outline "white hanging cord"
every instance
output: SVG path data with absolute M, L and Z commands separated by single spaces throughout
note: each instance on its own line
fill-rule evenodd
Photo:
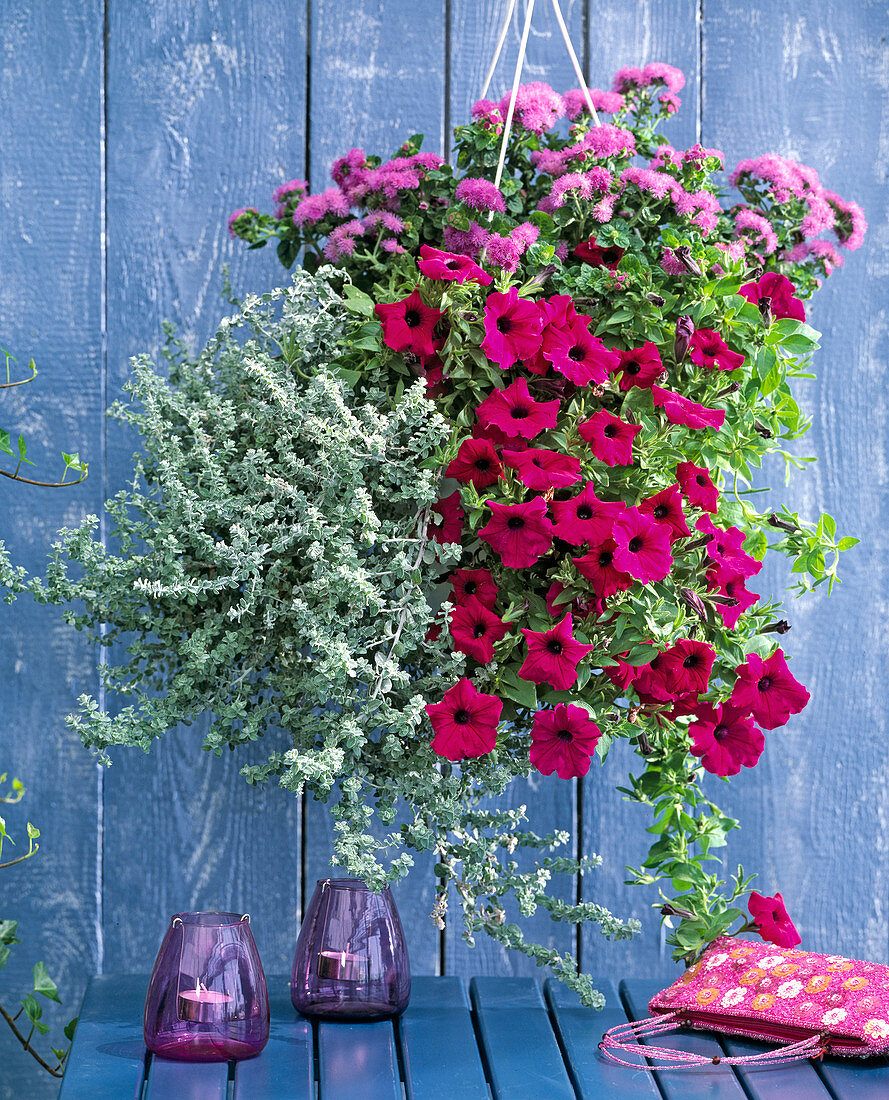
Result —
M 516 65 L 512 90 L 510 98 L 494 183 L 495 187 L 500 187 L 508 142 L 511 131 L 516 101 L 525 55 L 535 0 L 529 0 Z
M 574 49 L 570 39 L 560 7 L 559 0 L 552 0 L 552 5 L 560 30 L 574 69 L 584 95 L 588 109 L 596 126 L 600 125 L 598 116 L 593 104 L 587 82 L 582 72 Z
M 481 93 L 480 99 L 484 99 L 486 95 L 499 59 L 515 6 L 516 0 L 510 0 L 506 17 L 503 24 L 496 46 L 493 58 L 487 73 Z

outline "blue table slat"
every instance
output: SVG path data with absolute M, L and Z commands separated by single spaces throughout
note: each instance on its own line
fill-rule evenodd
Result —
M 608 1061 L 597 1048 L 604 1031 L 627 1020 L 617 989 L 610 980 L 593 978 L 594 985 L 606 998 L 605 1008 L 597 1011 L 584 1007 L 575 993 L 558 980 L 548 979 L 545 984 L 546 999 L 567 1059 L 568 1070 L 579 1100 L 627 1100 L 661 1096 L 649 1071 L 634 1071 Z
M 314 1097 L 313 1034 L 311 1022 L 297 1013 L 292 1004 L 287 977 L 271 976 L 268 980 L 271 1017 L 270 1035 L 268 1043 L 260 1056 L 236 1064 L 234 1092 L 234 1100 L 308 1100 Z
M 497 1100 L 576 1100 L 537 981 L 529 978 L 498 978 L 480 977 L 471 979 L 470 992 L 483 1044 L 493 1093 Z
M 110 975 L 92 977 L 86 991 L 77 1029 L 59 1094 L 59 1100 L 95 1100 L 99 1097 L 113 1097 L 123 1100 L 139 1096 L 143 1079 L 145 1050 L 142 1031 L 142 1013 L 148 981 L 147 975 Z
M 830 1094 L 823 1084 L 813 1064 L 807 1060 L 771 1067 L 737 1066 L 735 1071 L 742 1081 L 752 1100 L 829 1100 Z M 719 1041 L 729 1056 L 751 1056 L 773 1048 L 775 1044 L 764 1043 L 735 1037 L 723 1037 Z M 845 1100 L 845 1093 L 840 1094 Z
M 889 1059 L 884 1058 L 868 1059 L 850 1059 L 831 1057 L 816 1066 L 834 1096 L 841 1100 L 885 1100 L 889 1095 Z
M 470 1005 L 463 980 L 457 977 L 420 977 L 412 980 L 411 1002 L 398 1023 L 408 1100 L 441 1100 L 443 1075 L 447 1075 L 447 1093 L 462 1100 L 489 1100 L 490 1096 L 470 1014 Z
M 658 1070 L 655 1075 L 659 1086 L 666 1100 L 695 1100 L 705 1097 L 709 1100 L 740 1100 L 746 1095 L 731 1067 L 723 1064 L 690 1069 Z M 644 1019 L 649 1015 L 648 1003 L 652 996 L 663 987 L 662 983 L 645 980 L 632 980 L 620 982 L 620 992 L 631 1019 Z M 699 1032 L 686 1029 L 656 1037 L 657 1045 L 668 1046 L 712 1057 L 723 1053 L 719 1042 Z
M 365 1023 L 346 1023 L 320 1021 L 318 1028 L 320 1099 L 328 1100 L 404 1100 L 397 1063 L 393 1026 L 389 1021 Z
M 206 1063 L 193 1063 L 174 1060 L 153 1056 L 151 1063 L 142 1100 L 226 1100 L 228 1083 L 228 1062 Z

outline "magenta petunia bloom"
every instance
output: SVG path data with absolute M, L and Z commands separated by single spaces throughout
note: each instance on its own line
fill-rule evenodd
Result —
M 762 731 L 755 726 L 752 719 L 727 702 L 715 706 L 700 704 L 695 711 L 695 721 L 690 724 L 688 731 L 692 742 L 690 752 L 701 759 L 702 766 L 709 772 L 724 777 L 737 774 L 742 766 L 755 767 L 764 749 L 765 740 Z
M 768 272 L 757 281 L 743 285 L 740 289 L 739 294 L 753 303 L 758 305 L 763 298 L 769 298 L 771 314 L 777 319 L 789 318 L 804 322 L 806 318 L 804 305 L 795 295 L 795 288 L 792 282 L 784 276 L 775 272 Z
M 504 213 L 506 208 L 504 197 L 500 190 L 489 180 L 482 178 L 464 177 L 457 186 L 454 197 L 468 207 L 481 211 L 494 211 Z
M 496 744 L 497 727 L 502 709 L 502 701 L 496 696 L 480 693 L 467 678 L 463 677 L 445 693 L 440 703 L 426 705 L 425 709 L 435 732 L 431 747 L 439 755 L 453 761 L 482 756 L 493 750 Z
M 542 432 L 555 427 L 560 404 L 558 398 L 548 402 L 536 402 L 530 395 L 527 382 L 522 376 L 503 389 L 494 391 L 479 404 L 477 411 L 478 422 L 483 427 L 493 426 L 500 429 L 507 437 L 520 436 L 528 441 Z
M 534 717 L 531 734 L 530 760 L 533 766 L 544 775 L 551 775 L 554 771 L 562 779 L 578 778 L 587 774 L 601 734 L 600 729 L 590 718 L 586 710 L 570 704 L 558 704 L 553 710 L 540 710 Z
M 599 247 L 594 237 L 576 246 L 572 253 L 574 257 L 593 266 L 603 266 L 615 271 L 626 250 L 616 246 Z
M 581 468 L 580 461 L 572 456 L 549 450 L 530 448 L 522 451 L 503 450 L 502 454 L 503 464 L 517 472 L 520 481 L 528 488 L 540 491 L 566 487 L 574 484 L 581 478 Z
M 433 331 L 439 319 L 444 315 L 442 311 L 425 305 L 420 297 L 419 290 L 415 289 L 408 298 L 392 304 L 375 304 L 374 311 L 382 325 L 384 343 L 393 350 L 401 352 L 408 351 L 421 357 L 431 356 L 434 352 Z
M 686 498 L 690 504 L 698 506 L 711 513 L 716 511 L 718 499 L 718 490 L 710 478 L 709 470 L 705 467 L 700 467 L 690 462 L 684 462 L 677 465 L 676 469 L 677 479 Z
M 746 662 L 736 668 L 738 678 L 733 689 L 730 702 L 746 714 L 751 714 L 756 722 L 765 729 L 770 730 L 783 726 L 791 715 L 801 712 L 810 700 L 810 693 L 790 674 L 783 651 L 779 648 L 766 661 L 754 653 L 748 654 Z
M 613 373 L 620 373 L 619 389 L 626 391 L 634 387 L 649 388 L 662 373 L 664 369 L 658 350 L 652 342 L 648 341 L 640 347 L 618 352 L 619 362 L 613 369 Z
M 671 542 L 678 538 L 689 537 L 691 533 L 687 526 L 681 500 L 681 491 L 678 483 L 663 490 L 640 502 L 638 506 L 639 511 L 649 516 L 657 523 L 662 524 L 669 529 Z
M 750 577 L 760 573 L 763 564 L 742 550 L 746 535 L 736 527 L 722 528 L 715 526 L 707 514 L 698 519 L 695 528 L 703 534 L 709 534 L 713 537 L 706 547 L 706 552 L 717 568 L 717 578 L 720 584 L 722 576 L 732 576 L 738 574 L 744 577 Z
M 540 684 L 549 684 L 557 690 L 566 690 L 577 682 L 577 664 L 596 647 L 578 642 L 573 636 L 571 614 L 567 613 L 561 622 L 545 632 L 537 632 L 526 628 L 522 628 L 528 647 L 528 654 L 518 673 L 521 678 Z
M 461 442 L 456 458 L 450 462 L 445 472 L 447 477 L 451 477 L 463 483 L 470 483 L 477 489 L 482 489 L 494 483 L 501 477 L 502 467 L 496 451 L 490 441 L 485 439 L 468 438 Z
M 449 578 L 453 588 L 453 602 L 457 605 L 461 604 L 472 598 L 478 599 L 484 606 L 493 609 L 499 589 L 493 580 L 490 572 L 485 569 L 456 569 Z
M 707 643 L 693 639 L 679 639 L 663 655 L 666 677 L 673 691 L 677 696 L 693 692 L 702 694 L 709 689 L 709 678 L 716 654 L 715 649 Z
M 786 949 L 790 949 L 801 943 L 801 938 L 786 910 L 781 893 L 777 891 L 774 896 L 763 896 L 753 890 L 748 901 L 748 909 L 760 935 L 764 940 Z
M 555 535 L 574 546 L 579 546 L 586 542 L 593 546 L 611 537 L 611 532 L 614 521 L 627 508 L 623 502 L 603 502 L 596 495 L 593 482 L 587 482 L 580 493 L 566 501 L 552 501 L 550 506 L 555 518 Z
M 740 368 L 746 360 L 744 355 L 730 350 L 718 332 L 711 329 L 702 329 L 694 331 L 689 342 L 689 354 L 692 361 L 699 366 L 722 371 L 730 371 Z
M 588 443 L 593 454 L 598 460 L 609 466 L 633 464 L 632 445 L 635 437 L 641 429 L 641 425 L 633 425 L 621 420 L 604 409 L 600 409 L 589 419 L 578 426 L 579 435 Z
M 606 347 L 602 341 L 590 333 L 583 319 L 579 317 L 566 328 L 553 331 L 552 326 L 548 326 L 548 332 L 542 348 L 542 356 L 552 364 L 554 368 L 577 386 L 585 386 L 592 382 L 599 383 L 607 381 L 608 375 L 620 362 L 618 354 Z
M 588 554 L 572 560 L 578 571 L 591 585 L 597 597 L 602 601 L 615 593 L 631 588 L 635 580 L 629 573 L 621 571 L 614 563 L 615 541 L 609 537 L 596 546 L 593 546 Z
M 722 427 L 726 414 L 724 410 L 713 409 L 693 401 L 679 394 L 652 384 L 651 389 L 654 407 L 663 408 L 667 419 L 670 423 L 696 429 L 711 427 L 718 429 Z
M 511 287 L 507 294 L 493 293 L 488 296 L 484 311 L 485 337 L 481 346 L 488 358 L 497 363 L 504 369 L 508 369 L 518 360 L 530 359 L 535 356 L 541 345 L 543 319 L 535 303 L 526 299 L 519 298 L 515 287 Z
M 482 664 L 488 664 L 493 658 L 494 644 L 505 636 L 509 628 L 495 613 L 475 597 L 470 597 L 453 609 L 450 620 L 450 628 L 454 649 L 470 656 Z
M 476 423 L 472 429 L 472 438 L 489 440 L 495 446 L 506 446 L 510 449 L 515 450 L 526 449 L 529 445 L 528 441 L 518 436 L 508 435 L 498 427 L 492 424 L 483 425 Z
M 488 543 L 494 551 L 500 555 L 503 564 L 511 568 L 522 568 L 532 565 L 551 548 L 553 537 L 553 525 L 547 514 L 547 506 L 543 497 L 535 497 L 531 501 L 514 505 L 503 505 L 491 500 L 486 502 L 493 512 L 492 518 L 487 525 L 478 531 L 479 537 Z
M 612 536 L 615 542 L 614 563 L 618 569 L 629 574 L 644 583 L 650 583 L 662 580 L 670 574 L 673 562 L 670 546 L 670 531 L 634 507 L 630 507 L 614 521 Z
M 721 616 L 725 626 L 729 629 L 734 629 L 741 614 L 755 604 L 759 600 L 759 595 L 746 589 L 746 578 L 739 574 L 728 576 L 724 576 L 717 567 L 712 567 L 707 573 L 708 587 L 735 601 L 732 605 L 718 603 L 715 608 Z
M 456 490 L 446 498 L 441 499 L 432 507 L 432 511 L 438 514 L 441 520 L 437 523 L 430 522 L 428 530 L 430 535 L 441 544 L 460 543 L 462 535 L 463 523 L 465 514 L 461 506 L 460 490 Z
M 432 279 L 460 282 L 473 281 L 483 286 L 491 285 L 492 277 L 470 258 L 464 255 L 458 255 L 423 245 L 420 249 L 420 258 L 418 267 L 422 275 Z

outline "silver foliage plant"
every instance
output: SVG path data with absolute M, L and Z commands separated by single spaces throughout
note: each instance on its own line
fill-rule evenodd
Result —
M 211 714 L 203 748 L 217 754 L 262 740 L 268 758 L 241 769 L 250 784 L 277 782 L 287 790 L 333 801 L 336 858 L 354 875 L 378 886 L 408 874 L 415 852 L 435 852 L 439 877 L 456 881 L 469 942 L 479 930 L 551 967 L 593 1006 L 603 1003 L 572 957 L 531 941 L 506 917 L 510 907 L 529 917 L 541 906 L 556 921 L 595 921 L 608 938 L 629 938 L 639 927 L 592 903 L 570 905 L 548 894 L 553 875 L 596 867 L 595 855 L 578 862 L 558 855 L 570 834 L 539 835 L 522 829 L 525 808 L 488 808 L 514 778 L 531 773 L 528 755 L 495 751 L 453 766 L 431 751 L 423 706 L 465 672 L 466 657 L 451 650 L 447 629 L 431 636 L 435 584 L 457 559 L 426 543 L 430 510 L 440 493 L 437 453 L 450 441 L 451 427 L 426 397 L 422 379 L 395 396 L 372 390 L 358 394 L 334 372 L 345 332 L 339 275 L 323 267 L 316 276 L 299 269 L 291 287 L 247 299 L 196 358 L 168 331 L 165 376 L 145 355 L 134 359 L 129 402 L 112 410 L 142 437 L 131 486 L 109 502 L 114 550 L 99 542 L 97 516 L 59 535 L 44 581 L 0 565 L 7 586 L 66 607 L 66 620 L 124 658 L 101 669 L 106 690 L 135 700 L 113 715 L 87 694 L 68 723 L 107 764 L 113 745 L 149 746 L 172 727 Z M 442 885 L 433 916 L 442 928 L 448 897 Z

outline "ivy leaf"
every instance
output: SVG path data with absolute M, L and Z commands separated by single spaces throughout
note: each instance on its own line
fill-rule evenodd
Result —
M 34 991 L 41 994 L 51 1000 L 61 1003 L 57 987 L 50 977 L 44 963 L 41 961 L 35 964 L 33 970 L 33 987 Z

